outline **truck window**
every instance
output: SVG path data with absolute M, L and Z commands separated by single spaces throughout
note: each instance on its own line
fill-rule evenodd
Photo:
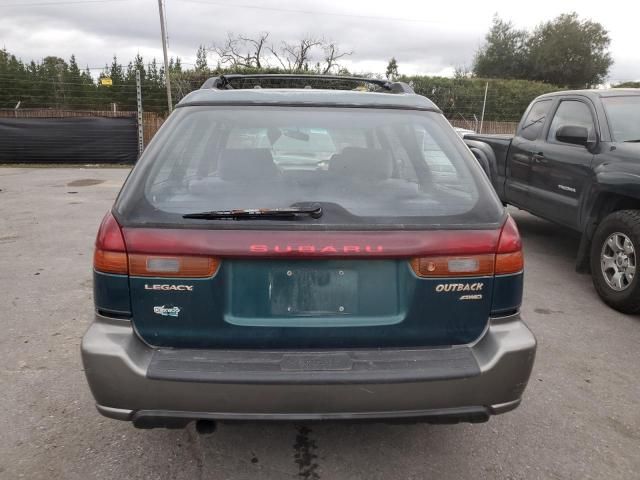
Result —
M 633 96 L 620 96 L 605 98 L 602 100 L 608 116 L 611 132 L 614 140 L 620 142 L 635 142 L 640 140 L 640 94 Z
M 574 126 L 581 126 L 586 127 L 590 133 L 594 127 L 592 115 L 589 108 L 584 102 L 573 100 L 566 100 L 561 102 L 553 118 L 548 134 L 547 141 L 556 142 L 556 132 L 560 127 L 569 125 Z
M 552 99 L 544 99 L 536 102 L 531 108 L 523 122 L 520 131 L 520 136 L 521 136 L 528 140 L 533 140 L 537 139 L 544 125 L 546 117 L 552 104 Z

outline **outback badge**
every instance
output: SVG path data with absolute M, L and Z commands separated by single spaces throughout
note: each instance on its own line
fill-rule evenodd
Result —
M 484 282 L 475 282 L 473 283 L 442 283 L 435 286 L 435 291 L 439 293 L 448 292 L 481 292 L 484 286 Z M 458 300 L 464 301 L 483 300 L 483 294 L 479 293 L 474 293 L 472 294 L 464 294 L 459 297 Z
M 477 292 L 482 291 L 484 284 L 483 282 L 476 282 L 472 283 L 441 283 L 435 286 L 435 291 L 439 293 L 446 292 Z
M 178 317 L 179 314 L 181 310 L 179 307 L 175 306 L 166 306 L 162 305 L 164 306 L 154 306 L 153 309 L 155 314 L 158 314 L 164 316 Z

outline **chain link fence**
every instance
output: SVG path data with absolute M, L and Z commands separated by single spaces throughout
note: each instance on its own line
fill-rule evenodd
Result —
M 0 140 L 0 162 L 40 161 L 48 164 L 47 151 L 51 157 L 64 145 L 74 141 L 76 148 L 67 150 L 68 161 L 79 163 L 99 163 L 105 161 L 105 145 L 121 148 L 116 152 L 111 149 L 115 161 L 122 163 L 133 163 L 138 155 L 137 134 L 137 85 L 128 78 L 110 85 L 102 85 L 98 82 L 86 80 L 69 82 L 56 76 L 40 78 L 29 81 L 0 74 L 0 107 L 0 129 L 4 124 L 4 138 Z M 529 102 L 542 91 L 530 89 L 515 96 L 512 88 L 505 90 L 504 85 L 469 81 L 458 82 L 448 79 L 426 81 L 424 77 L 409 77 L 400 79 L 411 84 L 417 92 L 432 99 L 442 110 L 453 126 L 479 132 L 482 125 L 482 133 L 511 134 L 515 132 L 519 119 Z M 167 117 L 166 91 L 162 82 L 151 81 L 148 76 L 141 76 L 143 144 L 147 145 Z M 211 74 L 191 72 L 171 75 L 173 99 L 176 103 L 191 91 L 198 89 Z M 321 80 L 307 79 L 283 84 L 282 80 L 259 81 L 261 88 L 279 87 L 353 88 L 352 82 L 341 85 Z M 237 84 L 237 88 L 253 88 L 259 84 L 254 80 L 244 80 Z M 23 145 L 12 145 L 11 142 L 24 142 L 28 145 L 39 145 L 36 150 Z M 30 124 L 34 135 L 38 132 L 39 137 L 30 141 L 29 132 Z M 103 136 L 97 129 L 99 124 L 104 126 Z M 14 135 L 19 125 L 20 135 Z M 32 154 L 37 150 L 42 157 Z M 94 119 L 106 119 L 98 123 Z

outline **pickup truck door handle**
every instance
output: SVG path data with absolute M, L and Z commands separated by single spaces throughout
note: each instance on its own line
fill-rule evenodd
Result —
M 542 152 L 539 152 L 532 155 L 532 159 L 535 163 L 544 164 L 548 162 Z

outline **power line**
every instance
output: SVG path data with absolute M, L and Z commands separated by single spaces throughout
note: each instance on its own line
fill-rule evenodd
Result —
M 310 15 L 336 16 L 340 17 L 364 19 L 375 20 L 405 22 L 441 25 L 445 24 L 466 25 L 460 22 L 445 22 L 437 20 L 429 20 L 404 17 L 395 17 L 368 15 L 322 11 L 318 10 L 311 10 L 295 9 L 247 4 L 231 4 L 213 1 L 203 0 L 181 0 L 187 3 L 210 5 L 222 7 L 244 9 L 250 9 L 268 11 L 273 11 L 285 13 L 294 13 Z M 477 26 L 477 24 L 466 24 Z
M 128 1 L 126 0 L 59 0 L 61 1 L 49 2 L 40 2 L 18 3 L 0 5 L 0 8 L 7 7 L 19 7 L 42 6 L 74 5 L 85 4 L 106 3 Z

